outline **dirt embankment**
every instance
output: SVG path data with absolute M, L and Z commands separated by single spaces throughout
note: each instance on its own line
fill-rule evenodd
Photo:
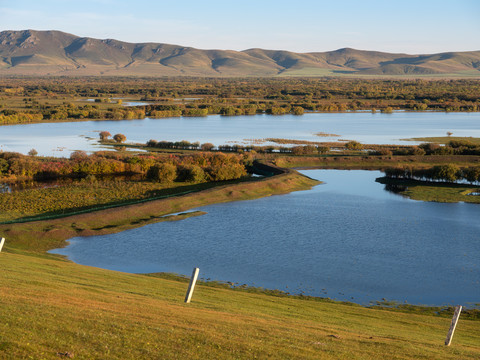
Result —
M 0 234 L 8 240 L 7 248 L 16 248 L 38 252 L 44 252 L 50 249 L 61 247 L 65 245 L 65 240 L 77 236 L 87 236 L 114 233 L 156 222 L 181 219 L 191 215 L 184 215 L 169 217 L 164 216 L 168 214 L 176 213 L 211 204 L 233 201 L 254 199 L 277 194 L 282 194 L 294 191 L 306 190 L 318 184 L 319 182 L 302 175 L 295 170 L 285 169 L 269 164 L 254 163 L 257 171 L 269 176 L 262 179 L 219 186 L 206 190 L 179 196 L 137 204 L 86 213 L 57 219 L 14 224 L 0 225 Z

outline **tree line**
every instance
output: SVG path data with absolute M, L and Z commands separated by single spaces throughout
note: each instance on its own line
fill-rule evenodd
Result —
M 394 179 L 417 180 L 423 181 L 446 182 L 452 183 L 465 181 L 474 184 L 480 183 L 480 167 L 476 166 L 472 167 L 460 167 L 454 164 L 449 164 L 445 165 L 440 165 L 427 168 L 416 168 L 413 166 L 405 166 L 388 168 L 384 170 L 386 177 Z
M 289 153 L 295 155 L 305 155 L 322 154 L 328 152 L 331 148 L 328 146 L 311 144 L 313 145 L 302 145 L 289 147 L 269 145 L 265 146 L 232 144 L 224 144 L 216 146 L 214 144 L 210 143 L 190 142 L 185 140 L 179 141 L 159 141 L 151 139 L 144 145 L 149 148 L 165 149 L 188 150 L 212 151 L 242 153 L 249 153 L 253 154 L 258 153 L 271 153 L 275 152 L 282 153 Z M 266 139 L 266 141 L 275 140 L 273 139 Z M 350 143 L 346 143 L 347 148 Z M 350 142 L 354 144 L 358 142 Z
M 218 114 L 226 116 L 264 114 L 276 115 L 289 114 L 301 115 L 306 111 L 320 112 L 368 110 L 389 113 L 397 109 L 417 111 L 433 110 L 440 111 L 480 111 L 480 83 L 474 80 L 399 80 L 304 78 L 273 79 L 263 78 L 228 79 L 182 78 L 151 79 L 147 78 L 26 78 L 0 79 L 0 124 L 22 123 L 45 120 L 58 121 L 69 119 L 133 119 L 146 117 L 205 116 L 211 114 Z M 151 106 L 124 107 L 121 103 L 120 97 L 132 97 L 156 103 Z M 94 104 L 75 104 L 74 101 L 80 99 L 95 99 Z
M 212 153 L 201 153 L 189 155 L 139 154 L 120 154 L 116 152 L 101 151 L 89 155 L 82 151 L 74 151 L 69 158 L 60 158 L 28 156 L 17 153 L 5 152 L 0 152 L 0 178 L 7 178 L 11 180 L 20 179 L 51 180 L 63 178 L 83 178 L 89 176 L 97 176 L 135 174 L 139 174 L 153 181 L 163 182 L 182 181 L 197 182 L 218 181 L 238 179 L 247 175 L 247 167 L 251 165 L 251 157 L 234 154 Z

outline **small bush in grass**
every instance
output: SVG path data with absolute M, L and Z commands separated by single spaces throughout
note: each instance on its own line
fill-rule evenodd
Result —
M 177 168 L 175 165 L 167 163 L 155 165 L 148 170 L 147 175 L 148 179 L 162 183 L 169 183 L 174 181 L 177 177 Z
M 126 141 L 126 136 L 122 134 L 115 134 L 113 137 L 114 140 L 118 143 L 122 143 Z

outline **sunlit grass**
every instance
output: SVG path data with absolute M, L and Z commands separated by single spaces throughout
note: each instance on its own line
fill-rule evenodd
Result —
M 401 139 L 405 141 L 427 142 L 442 144 L 447 144 L 451 141 L 467 141 L 471 143 L 476 145 L 480 145 L 480 138 L 476 137 L 466 137 L 448 136 L 445 136 L 441 137 L 422 137 L 407 139 Z
M 0 293 L 2 304 L 0 308 L 0 358 L 5 359 L 31 358 L 36 359 L 57 359 L 63 354 L 69 353 L 77 359 L 250 359 L 254 358 L 291 359 L 428 359 L 477 359 L 480 355 L 480 341 L 479 322 L 461 318 L 452 345 L 448 348 L 442 345 L 451 319 L 445 316 L 422 315 L 364 308 L 359 306 L 314 300 L 304 300 L 197 285 L 191 304 L 185 305 L 183 301 L 187 286 L 187 282 L 103 270 L 17 252 L 0 254 L 2 269 Z
M 428 182 L 412 180 L 396 179 L 391 179 L 385 177 L 378 179 L 381 183 L 400 186 L 405 190 L 399 189 L 398 193 L 414 200 L 440 202 L 457 202 L 480 203 L 480 195 L 474 195 L 480 192 L 480 186 L 476 186 L 467 184 L 459 184 L 439 182 Z
M 0 194 L 0 221 L 8 221 L 29 218 L 36 216 L 49 216 L 73 214 L 78 211 L 131 203 L 137 200 L 155 199 L 160 197 L 178 194 L 188 191 L 197 191 L 213 187 L 215 183 L 204 183 L 200 184 L 188 183 L 179 183 L 165 184 L 147 181 L 81 181 L 49 188 L 36 188 Z

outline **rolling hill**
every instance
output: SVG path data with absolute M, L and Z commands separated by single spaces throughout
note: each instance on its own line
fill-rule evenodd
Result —
M 358 76 L 462 76 L 467 77 L 480 76 L 480 51 L 460 52 L 420 55 L 396 54 L 372 51 L 365 51 L 346 48 L 328 52 L 299 53 L 277 50 L 251 49 L 242 51 L 222 50 L 203 50 L 190 47 L 158 43 L 131 43 L 110 39 L 103 40 L 78 36 L 58 31 L 46 31 L 25 30 L 21 31 L 0 31 L 0 75 L 57 75 L 77 76 L 90 75 L 121 76 L 306 76 L 344 75 Z

